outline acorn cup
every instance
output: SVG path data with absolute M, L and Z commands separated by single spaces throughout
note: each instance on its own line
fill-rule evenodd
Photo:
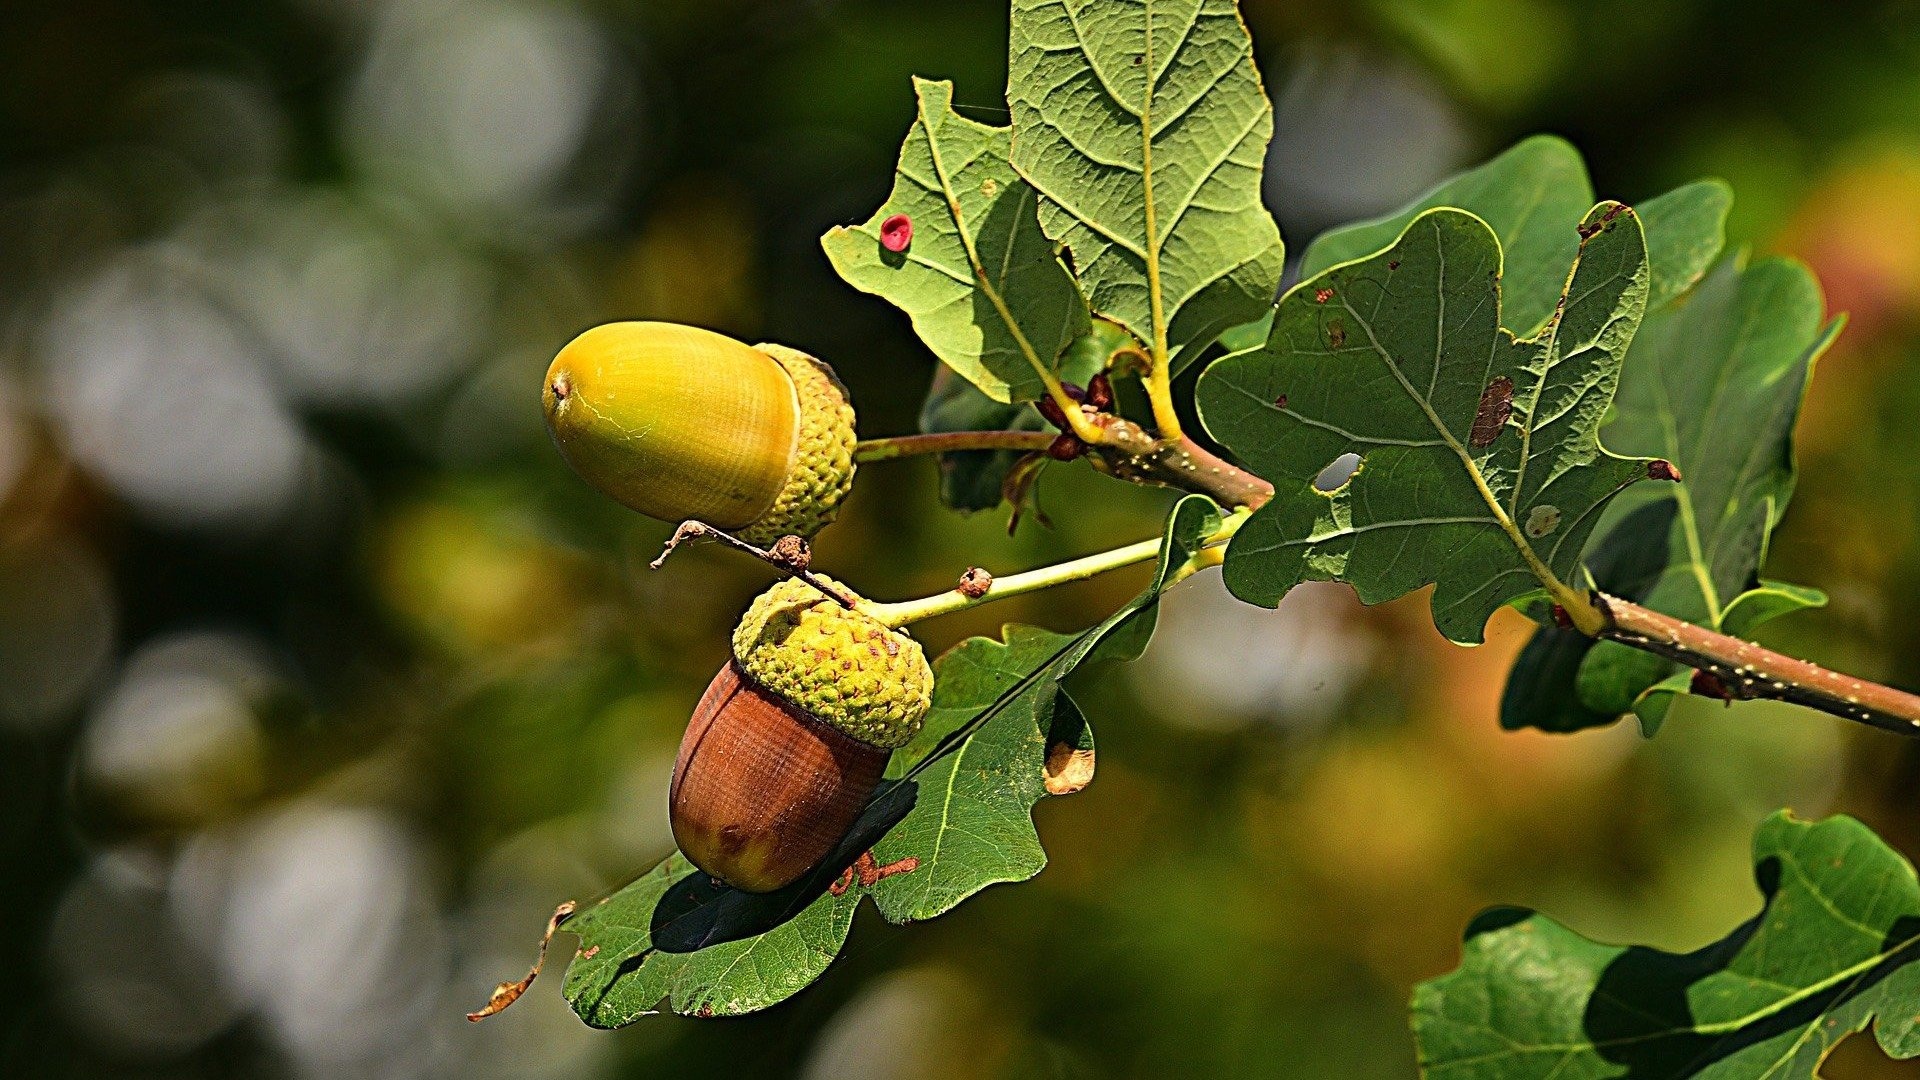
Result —
M 771 892 L 787 886 L 817 867 L 846 835 L 881 779 L 892 750 L 913 739 L 930 706 L 933 677 L 921 646 L 905 634 L 843 606 L 799 579 L 780 581 L 754 601 L 733 635 L 733 659 L 717 673 L 694 711 L 681 745 L 670 790 L 671 823 L 676 842 L 689 860 L 706 873 L 746 892 Z
M 631 509 L 672 523 L 696 519 L 764 547 L 783 535 L 810 537 L 832 520 L 850 488 L 854 471 L 854 414 L 846 392 L 826 363 L 773 343 L 752 347 L 708 330 L 661 322 L 618 322 L 591 328 L 561 350 L 547 371 L 543 398 L 548 428 L 563 457 L 583 479 Z

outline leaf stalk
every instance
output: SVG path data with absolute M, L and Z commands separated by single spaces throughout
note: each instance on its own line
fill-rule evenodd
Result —
M 987 451 L 1008 450 L 1026 452 L 1043 452 L 1055 441 L 1055 435 L 1048 432 L 1003 431 L 967 431 L 909 435 L 863 440 L 855 446 L 854 461 L 864 464 L 899 459 L 913 456 L 963 451 Z

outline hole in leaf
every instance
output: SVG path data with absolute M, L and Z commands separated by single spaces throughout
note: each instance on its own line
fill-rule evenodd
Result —
M 1341 455 L 1323 469 L 1314 479 L 1314 487 L 1324 493 L 1330 493 L 1344 486 L 1359 470 L 1363 461 L 1359 454 L 1350 452 Z

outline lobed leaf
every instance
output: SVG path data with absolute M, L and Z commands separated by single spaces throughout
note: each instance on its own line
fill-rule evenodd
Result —
M 1284 265 L 1281 235 L 1261 200 L 1261 179 L 1273 112 L 1254 63 L 1251 40 L 1233 0 L 1014 0 L 1009 83 L 1014 166 L 1040 193 L 1040 226 L 1066 247 L 1094 311 L 1111 318 L 1176 366 L 1194 358 L 1226 328 L 1258 317 L 1273 301 Z
M 1696 1078 L 1700 1080 L 1809 1080 L 1838 1042 L 1873 1023 L 1880 1048 L 1899 1060 L 1920 1054 L 1920 897 L 1913 866 L 1858 822 L 1844 816 L 1807 824 L 1780 812 L 1761 825 L 1754 842 L 1755 875 L 1764 901 L 1761 913 L 1718 942 L 1688 954 L 1595 943 L 1545 916 L 1518 909 L 1489 910 L 1469 928 L 1459 969 L 1415 988 L 1413 1022 L 1423 1074 L 1431 1080 L 1581 1080 L 1621 1077 Z
M 1417 215 L 1439 206 L 1463 209 L 1483 219 L 1499 238 L 1503 253 L 1502 302 L 1503 324 L 1525 336 L 1537 330 L 1552 316 L 1579 248 L 1578 225 L 1596 198 L 1579 150 L 1557 136 L 1539 135 L 1523 140 L 1494 159 L 1442 182 L 1394 213 L 1326 231 L 1309 246 L 1302 260 L 1301 277 L 1315 277 L 1337 264 L 1367 256 L 1390 245 Z M 1647 243 L 1649 268 L 1648 311 L 1655 310 L 1696 283 L 1717 258 L 1724 241 L 1724 222 L 1731 205 L 1731 190 L 1720 180 L 1701 180 L 1637 204 Z
M 1685 302 L 1649 316 L 1628 355 L 1616 402 L 1616 417 L 1604 431 L 1609 444 L 1624 452 L 1660 456 L 1679 466 L 1682 483 L 1638 488 L 1612 505 L 1594 534 L 1589 570 L 1600 587 L 1676 617 L 1734 634 L 1747 634 L 1768 619 L 1826 601 L 1819 591 L 1758 580 L 1770 536 L 1783 514 L 1796 482 L 1791 433 L 1816 359 L 1837 333 L 1838 323 L 1823 324 L 1823 303 L 1817 283 L 1805 268 L 1787 259 L 1768 259 L 1746 267 L 1731 258 L 1716 268 Z M 1650 735 L 1657 729 L 1674 697 L 1689 685 L 1680 666 L 1646 653 L 1545 628 L 1532 639 L 1512 671 L 1501 723 L 1563 731 L 1608 723 L 1631 709 Z M 1618 566 L 1652 560 L 1658 571 L 1624 578 Z
M 1239 532 L 1226 553 L 1226 583 L 1240 599 L 1271 606 L 1303 579 L 1347 581 L 1368 604 L 1391 599 L 1432 582 L 1434 623 L 1452 641 L 1481 641 L 1486 620 L 1499 606 L 1541 587 L 1547 575 L 1572 581 L 1585 542 L 1609 499 L 1645 473 L 1646 463 L 1604 451 L 1596 433 L 1611 403 L 1622 358 L 1642 315 L 1647 291 L 1647 255 L 1637 214 L 1620 204 L 1602 203 L 1579 225 L 1577 257 L 1557 315 L 1537 336 L 1520 340 L 1503 328 L 1501 246 L 1486 221 L 1446 207 L 1418 215 L 1390 249 L 1307 280 L 1282 297 L 1266 347 L 1222 358 L 1202 375 L 1198 391 L 1199 411 L 1213 436 L 1276 485 L 1276 494 Z M 1331 492 L 1316 488 L 1316 477 L 1345 455 L 1359 455 L 1359 470 Z
M 894 188 L 887 202 L 863 225 L 833 228 L 821 240 L 831 264 L 851 286 L 890 301 L 909 315 L 919 336 L 942 361 L 996 402 L 1032 402 L 1045 392 L 1040 370 L 1052 370 L 1065 348 L 1089 329 L 1086 301 L 1036 218 L 1036 193 L 1009 164 L 1009 130 L 980 124 L 952 112 L 952 83 L 914 79 L 919 114 L 902 148 Z M 891 251 L 882 241 L 882 223 L 901 214 L 912 223 L 911 241 L 904 251 Z
M 566 974 L 564 993 L 582 1019 L 597 1027 L 620 1027 L 662 1006 L 689 1016 L 735 1015 L 763 1009 L 798 993 L 825 971 L 844 945 L 861 897 L 870 895 L 884 917 L 898 923 L 940 916 L 990 884 L 1030 879 L 1046 862 L 1030 810 L 1046 794 L 1076 791 L 1092 777 L 1093 749 L 1090 730 L 1061 684 L 1082 664 L 1136 658 L 1151 635 L 1160 594 L 1221 522 L 1210 501 L 1190 495 L 1171 511 L 1155 576 L 1143 593 L 1104 622 L 1076 636 L 1011 625 L 1001 641 L 972 638 L 936 660 L 933 708 L 917 740 L 896 753 L 884 782 L 846 839 L 819 870 L 777 894 L 754 895 L 715 884 L 676 853 L 648 874 L 566 922 L 580 946 Z M 867 875 L 859 875 L 856 859 L 870 851 Z

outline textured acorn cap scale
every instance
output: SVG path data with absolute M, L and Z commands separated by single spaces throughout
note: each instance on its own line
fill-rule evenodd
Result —
M 657 322 L 621 322 L 588 329 L 559 352 L 548 371 L 543 396 L 549 430 L 562 454 L 581 477 L 628 507 L 666 521 L 700 520 L 763 546 L 786 534 L 810 536 L 831 520 L 852 484 L 855 417 L 844 389 L 825 364 L 801 352 L 776 345 L 751 346 L 700 328 Z
M 902 631 L 892 629 L 857 611 L 851 611 L 798 578 L 778 582 L 756 599 L 735 629 L 732 641 L 734 656 L 751 679 L 850 736 L 889 750 L 912 740 L 929 708 L 933 677 L 922 647 Z

